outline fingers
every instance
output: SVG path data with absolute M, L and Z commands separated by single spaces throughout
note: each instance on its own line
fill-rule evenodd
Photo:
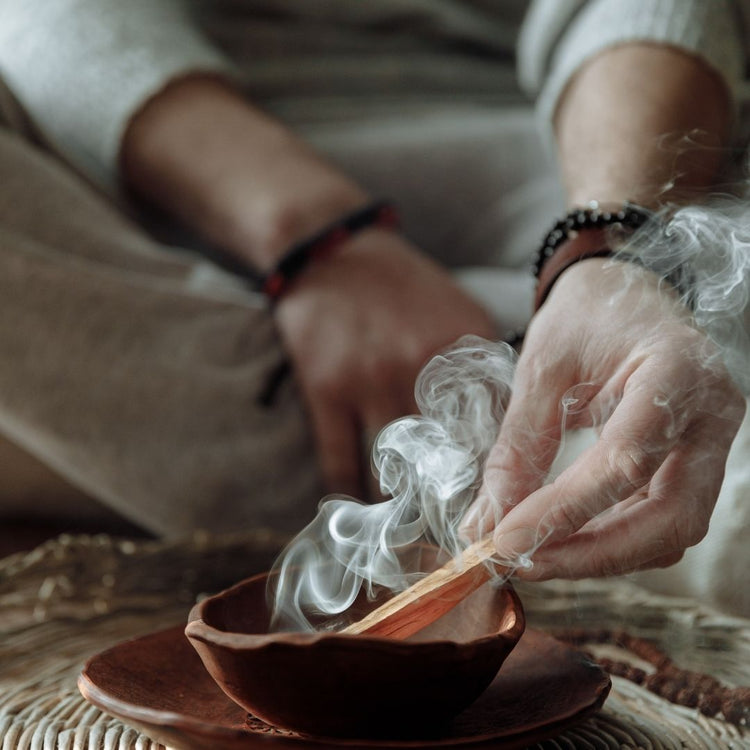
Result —
M 309 410 L 316 442 L 324 484 L 329 492 L 335 492 L 360 497 L 363 490 L 360 432 L 358 423 L 351 411 L 344 408 L 342 404 L 318 397 L 309 401 Z
M 363 407 L 361 444 L 364 471 L 367 481 L 366 495 L 363 499 L 375 502 L 387 499 L 396 491 L 397 487 L 388 473 L 383 471 L 383 467 L 379 465 L 375 450 L 376 441 L 383 428 L 395 420 L 408 414 L 414 414 L 415 410 L 404 396 L 403 389 L 395 388 L 377 393 L 370 392 L 370 400 Z
M 533 567 L 519 571 L 521 577 L 536 580 L 558 577 L 573 578 L 614 575 L 673 564 L 681 558 L 685 549 L 699 542 L 707 531 L 710 517 L 723 480 L 725 460 L 733 432 L 727 429 L 727 423 L 715 418 L 705 418 L 687 430 L 691 438 L 680 441 L 654 476 L 646 493 L 641 493 L 615 506 L 592 520 L 566 539 L 543 547 L 533 555 Z
M 376 388 L 369 389 L 366 401 L 359 406 L 360 420 L 367 445 L 371 447 L 379 432 L 391 422 L 406 415 L 416 413 L 416 409 L 408 397 L 409 389 L 404 387 L 401 383 L 394 383 L 392 387 Z
M 409 412 L 408 400 L 399 396 L 399 388 L 368 393 L 368 402 L 349 407 L 344 394 L 337 394 L 335 398 L 327 398 L 319 393 L 308 398 L 310 411 L 324 482 L 329 492 L 348 494 L 364 500 L 371 495 L 375 496 L 369 463 L 373 443 L 377 435 L 385 425 Z
M 682 381 L 687 376 L 667 362 L 657 366 L 642 366 L 631 375 L 620 403 L 604 427 L 597 443 L 586 451 L 552 483 L 536 491 L 510 512 L 496 529 L 496 543 L 501 556 L 530 551 L 575 533 L 594 517 L 645 487 L 681 437 L 686 417 L 689 390 Z M 671 403 L 663 395 L 670 392 L 675 394 Z

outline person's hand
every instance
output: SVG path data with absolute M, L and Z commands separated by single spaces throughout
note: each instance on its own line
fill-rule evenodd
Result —
M 517 574 L 528 579 L 572 578 L 607 575 L 672 564 L 704 536 L 722 482 L 727 454 L 744 412 L 744 402 L 729 377 L 716 350 L 701 332 L 691 325 L 691 316 L 666 283 L 660 285 L 655 275 L 635 265 L 590 259 L 574 265 L 560 277 L 529 329 L 517 367 L 512 398 L 497 441 L 489 455 L 481 490 L 464 523 L 468 536 L 477 537 L 493 532 L 499 558 L 521 564 Z M 595 425 L 600 428 L 599 440 L 549 483 L 542 485 L 558 450 L 563 430 Z
M 372 228 L 353 237 L 344 247 L 321 262 L 311 264 L 278 303 L 276 309 L 277 322 L 302 389 L 315 434 L 323 475 L 329 490 L 361 496 L 364 489 L 363 458 L 369 442 L 387 422 L 416 410 L 413 391 L 416 377 L 425 360 L 463 335 L 471 333 L 490 339 L 497 336 L 488 313 L 456 285 L 448 273 L 419 252 L 396 232 Z

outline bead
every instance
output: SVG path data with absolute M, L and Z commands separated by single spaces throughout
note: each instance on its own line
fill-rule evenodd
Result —
M 556 221 L 544 239 L 532 267 L 534 276 L 538 279 L 542 273 L 544 266 L 562 245 L 581 230 L 591 228 L 601 229 L 606 226 L 617 224 L 623 229 L 633 230 L 642 225 L 651 216 L 646 210 L 627 202 L 617 211 L 602 211 L 597 201 L 590 201 L 585 208 L 576 208 L 563 217 Z

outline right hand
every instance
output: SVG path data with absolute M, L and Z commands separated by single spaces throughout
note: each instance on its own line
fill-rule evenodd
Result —
M 499 559 L 517 562 L 519 555 L 530 556 L 534 567 L 518 569 L 519 576 L 534 580 L 620 575 L 644 569 L 672 565 L 705 535 L 723 481 L 727 455 L 745 413 L 745 400 L 735 386 L 716 347 L 694 323 L 690 312 L 657 274 L 633 264 L 595 258 L 578 262 L 563 272 L 529 327 L 515 373 L 513 392 L 497 440 L 487 459 L 482 489 L 464 524 L 468 536 L 481 538 L 492 530 Z M 566 428 L 598 427 L 598 440 L 549 483 L 544 484 Z
M 466 333 L 492 339 L 498 336 L 489 314 L 456 284 L 449 274 L 394 231 L 372 228 L 355 235 L 333 255 L 307 267 L 276 305 L 277 324 L 295 368 L 313 425 L 324 480 L 329 490 L 362 497 L 365 487 L 364 456 L 377 432 L 391 420 L 415 411 L 414 386 L 417 373 L 429 358 Z

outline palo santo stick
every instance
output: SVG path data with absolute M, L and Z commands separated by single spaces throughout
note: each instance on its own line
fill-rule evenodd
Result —
M 344 634 L 358 634 L 405 639 L 441 617 L 490 578 L 486 562 L 495 553 L 491 536 L 469 546 L 461 555 L 378 607 L 361 620 L 339 631 Z

